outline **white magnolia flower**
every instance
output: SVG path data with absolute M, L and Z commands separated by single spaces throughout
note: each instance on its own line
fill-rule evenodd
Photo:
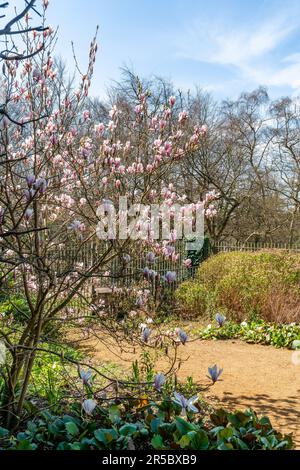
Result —
M 89 384 L 92 377 L 92 371 L 90 370 L 86 371 L 82 370 L 80 372 L 80 378 L 82 379 L 83 383 L 88 385 Z
M 196 395 L 188 399 L 182 395 L 175 391 L 174 393 L 174 397 L 173 401 L 177 404 L 181 406 L 182 410 L 181 415 L 185 416 L 187 410 L 191 412 L 197 413 L 199 411 L 194 405 L 198 400 L 198 396 Z
M 83 402 L 82 407 L 84 411 L 87 415 L 91 416 L 97 405 L 96 401 L 92 399 L 88 399 Z

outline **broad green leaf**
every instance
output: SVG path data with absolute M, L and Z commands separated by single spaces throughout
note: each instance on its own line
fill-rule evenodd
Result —
M 118 438 L 118 434 L 116 430 L 112 429 L 99 429 L 94 431 L 94 435 L 96 439 L 104 444 L 108 444 L 114 440 L 115 440 Z
M 234 430 L 232 428 L 228 427 L 223 429 L 218 433 L 218 439 L 222 440 L 225 439 L 230 439 L 234 434 Z
M 239 412 L 237 412 L 233 414 L 228 414 L 228 419 L 231 424 L 235 427 L 238 428 L 242 426 L 244 426 L 251 421 L 251 417 L 250 417 L 245 413 Z
M 217 447 L 218 450 L 234 450 L 233 445 L 231 443 L 227 443 L 221 442 L 223 443 L 220 443 Z
M 48 426 L 48 429 L 49 433 L 54 434 L 52 435 L 57 436 L 60 432 L 60 431 L 59 427 L 55 424 L 50 423 Z
M 81 450 L 81 446 L 79 442 L 74 442 L 76 443 L 72 443 L 70 447 L 71 450 L 77 450 L 75 451 L 80 450 Z
M 34 450 L 36 449 L 36 445 L 30 443 L 30 441 L 26 440 L 21 440 L 16 447 L 16 450 L 21 451 Z
M 80 431 L 79 430 L 78 426 L 73 422 L 69 421 L 71 422 L 67 422 L 65 425 L 67 431 L 70 435 L 74 436 L 78 435 Z
M 283 441 L 276 445 L 275 449 L 277 449 L 286 448 L 284 447 L 290 448 L 289 446 L 289 442 L 286 440 L 284 441 Z
M 207 450 L 209 447 L 209 439 L 207 433 L 203 430 L 201 429 L 195 433 L 192 438 L 191 441 L 192 448 L 195 450 Z
M 260 424 L 264 426 L 269 426 L 267 427 L 271 428 L 271 423 L 269 418 L 265 416 L 263 416 L 259 421 Z
M 37 429 L 37 428 L 36 424 L 31 421 L 30 421 L 27 423 L 27 427 L 28 431 L 32 432 L 30 433 L 35 433 Z
M 176 427 L 181 434 L 182 435 L 186 434 L 190 431 L 194 431 L 195 429 L 194 425 L 188 422 L 182 418 L 180 417 L 176 417 Z
M 152 432 L 157 433 L 158 431 L 158 429 L 162 422 L 160 418 L 154 418 L 151 422 L 151 428 Z
M 163 450 L 165 448 L 163 443 L 163 439 L 161 435 L 155 434 L 151 441 L 151 445 L 152 445 L 154 449 L 159 450 Z
M 6 429 L 2 427 L 0 427 L 0 438 L 1 438 L 5 437 L 9 435 L 9 431 Z
M 119 430 L 120 434 L 123 436 L 132 436 L 137 430 L 137 426 L 133 424 L 124 424 Z
M 271 450 L 270 449 L 273 447 L 270 444 L 270 443 L 267 438 L 263 437 L 262 438 L 261 436 L 260 441 L 263 444 L 264 448 Z
M 184 435 L 183 435 L 178 443 L 179 443 L 180 447 L 183 449 L 188 448 L 188 447 L 190 444 L 190 438 L 188 434 Z
M 62 450 L 70 450 L 70 446 L 69 443 L 65 442 L 61 442 L 57 447 L 57 450 L 61 451 Z
M 238 449 L 245 450 L 249 450 L 249 448 L 246 443 L 241 440 L 241 439 L 234 437 L 233 439 L 234 441 L 237 445 Z
M 211 414 L 210 418 L 211 418 L 212 423 L 216 425 L 217 426 L 226 426 L 228 422 L 228 413 L 223 409 L 218 409 L 215 413 Z

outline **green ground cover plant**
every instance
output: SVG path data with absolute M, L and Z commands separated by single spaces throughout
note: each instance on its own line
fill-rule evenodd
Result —
M 112 403 L 105 407 L 98 406 L 93 412 L 93 417 L 84 414 L 80 405 L 75 403 L 72 407 L 71 412 L 57 416 L 47 411 L 43 412 L 32 421 L 28 421 L 23 430 L 14 435 L 4 428 L 0 428 L 0 450 L 35 450 L 39 449 L 48 450 L 72 450 L 149 449 L 164 450 L 168 449 L 205 450 L 278 450 L 291 449 L 293 445 L 291 437 L 283 435 L 275 431 L 267 417 L 259 417 L 251 410 L 232 413 L 219 408 L 205 420 L 187 409 L 185 418 L 182 416 L 183 409 L 176 400 L 166 398 L 161 401 L 152 401 L 141 408 L 137 408 L 135 402 Z
M 222 340 L 231 339 L 240 339 L 249 343 L 271 345 L 277 348 L 282 348 L 297 349 L 300 342 L 300 324 L 270 324 L 262 321 L 255 321 L 238 323 L 230 321 L 227 321 L 220 327 L 216 322 L 202 327 L 194 327 L 191 332 L 202 339 Z

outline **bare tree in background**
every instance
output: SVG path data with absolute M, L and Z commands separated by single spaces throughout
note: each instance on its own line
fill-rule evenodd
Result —
M 295 241 L 299 227 L 300 188 L 300 114 L 299 99 L 293 99 L 286 97 L 276 101 L 271 105 L 270 112 L 273 119 L 270 129 L 270 134 L 273 140 L 271 156 L 272 170 L 276 177 L 273 180 L 269 185 L 271 190 L 276 192 L 286 201 L 289 214 L 289 228 L 288 241 L 291 245 Z
M 15 12 L 14 16 L 10 19 L 0 31 L 0 37 L 3 44 L 0 53 L 0 59 L 7 61 L 10 60 L 23 60 L 32 57 L 43 49 L 44 45 L 42 42 L 37 49 L 30 51 L 22 52 L 18 51 L 18 47 L 15 40 L 22 35 L 34 32 L 42 32 L 48 29 L 44 24 L 29 26 L 29 14 L 32 12 L 41 19 L 43 17 L 36 7 L 36 0 L 25 0 L 25 5 L 23 9 L 20 13 Z M 5 11 L 9 6 L 9 2 L 0 3 L 0 10 Z M 43 9 L 47 8 L 48 2 L 44 1 L 42 5 Z M 6 18 L 6 14 L 4 13 L 0 16 L 0 20 Z
M 46 32 L 49 28 L 45 24 L 45 11 L 48 6 L 48 0 L 41 1 L 40 5 L 36 6 L 37 0 L 25 0 L 24 7 L 19 13 L 14 9 L 13 17 L 6 22 L 4 27 L 0 29 L 0 39 L 1 43 L 0 50 L 0 61 L 3 61 L 2 72 L 2 78 L 5 79 L 12 69 L 17 70 L 18 62 L 32 58 L 44 49 L 47 36 Z M 13 116 L 8 110 L 9 104 L 6 96 L 2 96 L 0 107 L 0 122 L 3 127 L 9 122 L 23 127 L 27 122 L 16 121 Z M 0 4 L 0 12 L 4 12 L 0 15 L 0 19 L 4 22 L 8 19 L 6 13 L 11 5 L 9 1 Z M 31 19 L 30 14 L 32 13 L 38 17 L 40 24 L 31 26 L 30 23 Z M 26 46 L 23 51 L 19 51 L 18 39 L 22 39 L 21 43 Z M 30 41 L 29 34 L 35 34 L 36 41 Z M 5 155 L 0 156 L 5 158 Z M 3 159 L 0 163 L 3 164 Z

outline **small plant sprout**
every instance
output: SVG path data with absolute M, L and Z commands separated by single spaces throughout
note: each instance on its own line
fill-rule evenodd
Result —
M 82 405 L 82 408 L 87 415 L 91 416 L 93 413 L 97 405 L 96 401 L 92 399 L 87 399 L 86 401 L 85 399 Z
M 224 324 L 226 320 L 226 318 L 223 314 L 219 313 L 217 313 L 215 317 L 216 322 L 217 322 L 219 327 L 222 327 Z
M 85 371 L 86 370 L 81 370 L 80 373 L 80 377 L 82 380 L 84 385 L 90 385 L 92 376 L 92 372 L 91 370 Z
M 162 390 L 162 386 L 165 384 L 166 380 L 166 379 L 163 373 L 158 373 L 160 374 L 156 374 L 154 378 L 154 387 L 157 391 L 161 392 Z
M 208 377 L 212 380 L 213 384 L 217 382 L 219 378 L 223 371 L 223 369 L 219 368 L 216 364 L 212 367 L 209 367 L 208 370 L 209 375 Z
M 188 340 L 188 336 L 184 331 L 180 329 L 178 333 L 178 336 L 180 341 L 184 346 Z
M 175 391 L 174 393 L 174 397 L 173 401 L 182 408 L 181 414 L 186 417 L 186 412 L 189 411 L 195 413 L 199 411 L 194 405 L 198 400 L 198 396 L 194 396 L 188 399 L 181 394 Z

